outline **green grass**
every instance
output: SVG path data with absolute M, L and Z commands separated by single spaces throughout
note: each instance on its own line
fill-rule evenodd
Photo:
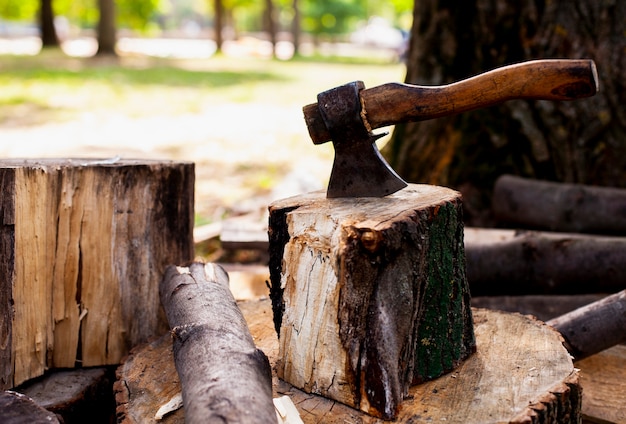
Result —
M 367 86 L 385 82 L 392 74 L 397 81 L 403 78 L 403 67 L 399 64 L 384 64 L 357 58 L 299 58 L 288 62 L 260 59 L 236 59 L 220 56 L 205 60 L 174 60 L 147 58 L 122 58 L 118 60 L 82 59 L 68 57 L 59 52 L 47 51 L 37 56 L 0 56 L 0 125 L 13 119 L 19 105 L 40 115 L 36 122 L 50 120 L 71 119 L 73 115 L 86 111 L 113 110 L 132 116 L 144 116 L 157 112 L 173 114 L 198 112 L 205 102 L 229 102 L 309 103 L 315 101 L 316 93 L 340 84 L 357 79 L 365 80 Z

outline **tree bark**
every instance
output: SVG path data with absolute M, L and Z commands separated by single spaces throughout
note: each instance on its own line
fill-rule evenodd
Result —
M 223 39 L 223 30 L 224 6 L 222 0 L 214 0 L 214 35 L 216 47 L 218 53 L 222 51 Z
M 100 15 L 97 30 L 98 46 L 97 55 L 116 55 L 116 29 L 115 6 L 114 0 L 98 0 L 98 3 Z
M 294 50 L 294 56 L 298 56 L 300 52 L 301 32 L 301 13 L 300 9 L 299 0 L 292 0 L 293 18 L 291 23 L 291 27 L 292 39 Z
M 110 424 L 114 416 L 114 408 L 115 404 L 112 391 L 113 373 L 106 367 L 71 369 L 48 373 L 43 378 L 30 381 L 15 389 L 32 399 L 40 406 L 62 418 L 64 423 L 89 422 L 95 424 Z
M 626 190 L 622 189 L 575 184 L 559 183 L 526 179 L 509 175 L 505 175 L 496 180 L 493 197 L 493 209 L 495 217 L 501 224 L 553 231 L 622 235 L 626 234 Z
M 277 31 L 276 23 L 275 10 L 273 0 L 265 0 L 264 23 L 265 30 L 269 37 L 272 47 L 272 54 L 275 58 L 276 53 Z
M 465 274 L 461 207 L 459 193 L 442 187 L 414 185 L 384 198 L 350 198 L 328 199 L 320 191 L 275 202 L 270 207 L 270 273 L 275 322 L 280 337 L 280 358 L 277 368 L 278 377 L 308 392 L 317 393 L 386 419 L 396 418 L 411 384 L 435 378 L 454 369 L 474 351 L 475 345 Z
M 228 275 L 219 265 L 194 263 L 187 267 L 170 266 L 166 271 L 160 286 L 160 295 L 172 330 L 174 359 L 181 381 L 186 423 L 218 422 L 233 423 L 259 423 L 276 424 L 276 416 L 272 400 L 272 381 L 270 364 L 264 353 L 255 346 L 246 323 L 228 287 Z
M 468 279 L 472 295 L 478 296 L 553 294 L 613 293 L 626 287 L 626 238 L 618 237 L 599 237 L 570 234 L 527 232 L 502 242 L 465 245 Z
M 546 322 L 562 334 L 565 339 L 567 348 L 577 361 L 621 343 L 626 343 L 626 289 L 620 292 L 588 305 L 582 307 Z
M 23 160 L 0 160 L 0 265 L 0 372 L 0 383 L 3 388 L 13 387 L 29 379 L 40 376 L 49 368 L 85 367 L 117 364 L 131 347 L 167 330 L 167 323 L 159 301 L 158 288 L 154 281 L 160 279 L 167 264 L 191 260 L 193 253 L 193 206 L 194 164 L 156 161 L 67 159 Z
M 40 29 L 41 33 L 42 47 L 59 47 L 59 41 L 54 23 L 54 13 L 52 5 L 52 0 L 41 0 L 41 5 L 39 18 L 40 20 Z
M 0 421 L 4 424 L 22 424 L 26 423 L 33 424 L 59 424 L 59 420 L 55 414 L 37 405 L 33 400 L 22 394 L 10 391 L 0 392 Z
M 626 18 L 626 3 L 594 0 L 544 2 L 537 0 L 518 2 L 479 0 L 457 2 L 415 1 L 414 18 L 408 57 L 406 82 L 424 85 L 448 84 L 505 65 L 532 59 L 553 58 L 590 58 L 597 63 L 601 91 L 593 98 L 571 102 L 511 101 L 499 106 L 435 120 L 396 126 L 392 139 L 383 151 L 395 169 L 407 180 L 455 187 L 463 193 L 466 223 L 478 226 L 494 224 L 490 213 L 492 188 L 497 177 L 505 173 L 546 180 L 618 187 L 626 187 L 626 145 L 621 142 L 626 136 L 626 114 L 622 105 L 626 103 L 626 59 L 622 53 L 626 47 L 626 39 L 623 35 Z

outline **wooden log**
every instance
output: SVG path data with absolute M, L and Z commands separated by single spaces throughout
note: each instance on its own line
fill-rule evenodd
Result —
M 40 406 L 62 418 L 64 423 L 73 423 L 88 422 L 94 424 L 110 424 L 114 418 L 115 406 L 112 389 L 114 379 L 112 370 L 106 367 L 74 369 L 53 371 L 35 380 L 31 380 L 16 388 L 15 390 L 29 397 Z
M 13 387 L 31 378 L 39 376 L 48 368 L 85 367 L 118 364 L 131 347 L 167 330 L 167 323 L 159 303 L 158 284 L 166 265 L 190 260 L 193 256 L 193 203 L 194 167 L 192 163 L 126 160 L 99 161 L 75 159 L 15 160 L 0 161 L 0 346 L 0 387 Z
M 583 390 L 584 394 L 582 411 L 584 424 L 603 423 L 626 424 L 626 345 L 618 345 L 579 361 L 575 362 L 575 366 L 581 370 Z
M 493 210 L 496 218 L 502 222 L 526 228 L 554 231 L 611 234 L 626 234 L 626 190 L 614 188 L 533 180 L 505 174 L 496 180 L 493 196 Z
M 452 424 L 481 424 L 488 422 L 578 423 L 580 419 L 581 384 L 587 397 L 588 391 L 595 391 L 604 375 L 601 361 L 592 372 L 599 377 L 597 383 L 587 389 L 586 382 L 595 377 L 587 374 L 579 381 L 577 372 L 558 332 L 541 322 L 527 316 L 479 309 L 473 312 L 477 352 L 462 363 L 458 369 L 437 379 L 410 387 L 408 399 L 404 401 L 396 422 L 402 423 L 441 422 Z M 163 375 L 178 379 L 171 356 L 172 342 L 171 337 L 164 337 L 157 342 L 135 349 L 129 360 L 119 369 L 125 377 L 118 382 L 127 389 L 131 400 L 128 404 L 129 414 L 136 413 L 137 422 L 154 423 L 154 412 L 171 398 L 171 394 L 156 395 L 155 388 L 167 386 L 177 382 L 164 382 Z M 384 421 L 330 399 L 304 392 L 277 378 L 274 373 L 274 397 L 290 396 L 305 424 L 342 424 L 348 423 L 380 424 Z M 239 304 L 256 343 L 264 349 L 273 365 L 279 360 L 279 342 L 273 329 L 271 303 L 267 300 L 247 301 Z M 607 388 L 599 388 L 603 390 L 590 395 L 599 400 L 585 414 L 590 418 L 605 416 L 624 416 L 626 403 L 618 403 L 624 393 L 613 393 Z M 184 422 L 184 409 L 163 418 L 165 424 Z M 626 369 L 626 359 L 614 358 L 612 366 Z M 159 357 L 170 357 L 169 361 L 160 361 Z M 140 421 L 139 409 L 145 416 Z M 604 401 L 600 402 L 599 395 L 604 395 Z M 155 379 L 163 382 L 154 385 Z M 582 406 L 585 411 L 586 400 Z
M 162 424 L 184 424 L 184 413 L 182 408 L 173 408 L 158 421 L 155 416 L 161 407 L 180 395 L 181 391 L 180 381 L 174 363 L 172 348 L 172 339 L 169 333 L 150 342 L 136 346 L 116 371 L 116 381 L 113 386 L 115 398 L 117 422 L 121 424 L 153 424 L 158 422 Z
M 621 343 L 626 343 L 626 290 L 617 293 L 550 320 L 546 323 L 552 326 L 562 334 L 565 340 L 567 348 L 577 361 Z
M 274 318 L 280 341 L 280 359 L 277 366 L 278 376 L 304 391 L 323 395 L 380 417 L 393 418 L 397 416 L 410 385 L 435 378 L 454 369 L 473 352 L 475 347 L 463 252 L 463 228 L 460 194 L 450 189 L 424 185 L 412 185 L 386 198 L 327 199 L 321 191 L 278 201 L 271 205 L 269 222 L 271 295 L 274 306 Z
M 478 308 L 498 310 L 508 312 L 517 312 L 526 315 L 531 315 L 536 317 L 542 321 L 547 321 L 594 302 L 600 300 L 606 296 L 605 294 L 584 294 L 582 295 L 534 295 L 512 296 L 473 296 L 471 300 L 472 307 Z
M 187 267 L 168 266 L 160 286 L 160 296 L 166 312 L 174 343 L 173 348 L 175 364 L 182 384 L 182 391 L 187 423 L 219 422 L 230 423 L 277 423 L 272 400 L 272 388 L 270 363 L 264 353 L 256 347 L 243 317 L 228 287 L 228 275 L 219 265 L 194 263 Z
M 613 293 L 626 288 L 626 237 L 616 237 L 538 232 L 523 232 L 508 240 L 502 242 L 490 243 L 466 244 L 467 276 L 473 296 L 553 294 Z
M 4 424 L 59 424 L 59 419 L 55 414 L 45 409 L 38 405 L 31 399 L 27 396 L 13 391 L 2 391 L 0 394 L 0 421 Z

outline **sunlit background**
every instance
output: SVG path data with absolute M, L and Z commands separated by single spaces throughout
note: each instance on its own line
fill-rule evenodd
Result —
M 115 45 L 112 54 L 98 54 L 100 11 L 95 1 L 51 0 L 58 47 L 43 46 L 39 17 L 48 0 L 1 0 L 0 5 L 0 155 L 7 157 L 54 157 L 141 158 L 185 160 L 196 162 L 196 225 L 200 226 L 243 214 L 263 214 L 270 200 L 325 187 L 333 156 L 331 145 L 314 146 L 309 139 L 301 110 L 304 105 L 315 102 L 318 92 L 355 80 L 363 80 L 368 87 L 405 78 L 403 59 L 411 23 L 412 1 L 330 0 L 221 0 L 122 0 L 114 2 Z M 216 36 L 216 12 L 222 10 L 220 41 Z

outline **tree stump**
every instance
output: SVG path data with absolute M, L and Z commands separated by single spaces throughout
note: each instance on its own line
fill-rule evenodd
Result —
M 193 257 L 193 210 L 194 164 L 165 161 L 108 160 L 102 161 L 77 159 L 21 160 L 0 160 L 0 217 L 0 387 L 13 387 L 28 379 L 42 375 L 45 369 L 118 364 L 131 347 L 153 336 L 167 331 L 167 322 L 159 303 L 158 285 L 166 265 L 188 261 Z
M 579 423 L 581 416 L 581 389 L 586 394 L 582 412 L 594 423 L 601 417 L 624 417 L 623 386 L 623 372 L 626 356 L 614 357 L 611 362 L 596 360 L 595 370 L 581 365 L 596 356 L 580 362 L 585 379 L 580 377 L 557 331 L 532 317 L 482 309 L 473 309 L 477 351 L 452 372 L 430 381 L 410 387 L 409 398 L 403 404 L 397 419 L 399 423 L 445 422 L 450 424 L 517 423 L 554 424 Z M 172 354 L 172 338 L 166 334 L 155 342 L 135 348 L 129 358 L 118 370 L 118 417 L 120 423 L 158 423 L 176 424 L 185 422 L 184 409 L 174 409 L 160 421 L 155 420 L 155 414 L 181 391 Z M 274 397 L 290 396 L 305 424 L 343 424 L 347 423 L 382 424 L 382 420 L 328 398 L 306 393 L 277 378 L 274 373 L 273 385 Z M 269 300 L 238 302 L 257 346 L 267 354 L 273 366 L 278 362 L 279 343 L 272 325 L 271 306 Z M 596 401 L 591 410 L 588 397 Z
M 298 388 L 333 399 L 385 419 L 395 418 L 410 385 L 435 378 L 454 369 L 475 350 L 469 294 L 465 273 L 462 209 L 459 193 L 447 188 L 423 185 L 412 185 L 386 198 L 327 199 L 321 191 L 278 201 L 271 205 L 269 222 L 271 295 L 276 329 L 279 335 L 280 351 L 277 367 L 278 376 Z

